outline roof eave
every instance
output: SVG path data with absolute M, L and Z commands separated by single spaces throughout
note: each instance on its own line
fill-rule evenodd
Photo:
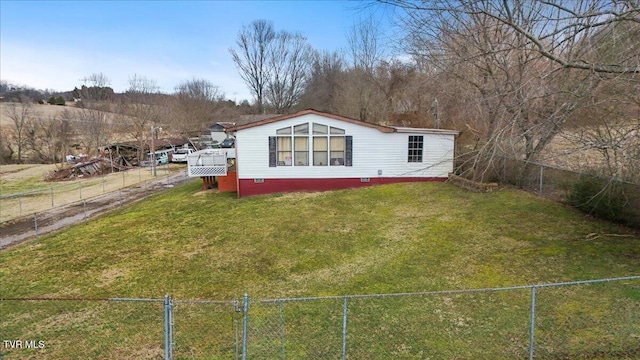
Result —
M 402 127 L 393 127 L 396 133 L 418 133 L 433 134 L 450 135 L 454 135 L 456 136 L 460 134 L 460 131 L 447 129 L 420 128 Z
M 325 117 L 369 127 L 378 129 L 380 132 L 391 133 L 396 131 L 394 128 L 386 126 L 368 123 L 358 120 L 334 114 L 322 112 L 312 109 L 307 109 L 292 114 L 282 115 L 262 120 L 247 124 L 229 127 L 225 130 L 228 132 L 233 132 L 249 128 L 255 127 L 272 123 L 297 117 L 312 114 Z

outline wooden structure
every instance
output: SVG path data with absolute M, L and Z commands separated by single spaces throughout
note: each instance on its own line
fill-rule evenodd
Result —
M 68 168 L 60 169 L 46 175 L 45 180 L 48 181 L 58 181 L 71 180 L 82 177 L 99 176 L 108 173 L 130 170 L 132 168 L 112 162 L 110 159 L 98 157 L 87 160 L 88 161 L 79 162 Z
M 147 161 L 147 155 L 151 150 L 151 140 L 148 140 L 141 145 L 141 143 L 137 141 L 132 141 L 110 144 L 101 148 L 101 152 L 103 156 L 122 166 L 141 166 L 143 161 Z M 153 146 L 156 151 L 181 147 L 186 144 L 190 144 L 190 140 L 187 138 L 161 138 L 159 139 L 155 139 Z

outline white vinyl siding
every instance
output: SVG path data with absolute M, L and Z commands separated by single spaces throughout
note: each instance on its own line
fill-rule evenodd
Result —
M 314 114 L 308 114 L 297 117 L 241 130 L 236 133 L 238 177 L 242 179 L 261 178 L 265 179 L 282 178 L 369 178 L 373 182 L 381 170 L 381 177 L 446 177 L 453 169 L 454 135 L 450 134 L 412 133 L 403 132 L 391 133 L 384 133 L 377 129 L 329 118 Z M 269 136 L 281 137 L 276 130 L 298 125 L 302 123 L 309 123 L 309 166 L 269 167 Z M 330 129 L 322 129 L 324 125 L 344 130 L 345 134 L 352 137 L 352 166 L 328 166 L 331 153 L 346 152 L 333 147 L 328 139 L 332 136 Z M 409 135 L 423 136 L 423 151 L 422 162 L 407 163 L 407 145 Z M 326 159 L 320 156 L 321 152 L 326 154 Z M 315 126 L 314 122 L 323 126 Z M 293 134 L 285 137 L 293 138 Z M 344 140 L 346 136 L 338 136 Z M 324 142 L 319 138 L 325 138 Z

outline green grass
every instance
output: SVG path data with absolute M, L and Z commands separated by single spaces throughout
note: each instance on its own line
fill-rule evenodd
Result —
M 69 191 L 77 191 L 79 187 L 78 183 L 81 182 L 81 187 L 89 187 L 100 183 L 104 180 L 100 178 L 79 181 L 79 180 L 64 182 L 47 182 L 42 179 L 42 177 L 25 178 L 18 182 L 7 182 L 2 184 L 2 195 L 15 195 L 19 194 L 23 196 L 35 196 L 39 195 L 44 191 L 48 191 L 52 189 L 57 193 Z
M 570 208 L 519 191 L 505 190 L 490 194 L 471 193 L 447 184 L 401 184 L 332 192 L 273 195 L 236 199 L 234 194 L 197 193 L 201 185 L 194 181 L 92 221 L 0 252 L 0 297 L 127 297 L 193 299 L 234 300 L 246 293 L 253 299 L 336 295 L 432 291 L 494 287 L 614 277 L 640 274 L 640 237 L 624 228 L 589 218 Z M 350 348 L 353 358 L 424 358 L 481 357 L 506 358 L 526 354 L 529 293 L 525 290 L 516 292 L 377 300 L 354 300 L 350 305 L 350 339 L 361 348 Z M 45 353 L 57 357 L 152 358 L 162 351 L 161 304 L 81 303 L 70 302 L 54 303 L 4 301 L 0 303 L 0 333 L 60 342 L 82 339 L 74 351 L 53 343 Z M 605 317 L 610 306 L 633 315 L 619 317 L 622 323 L 632 319 L 621 332 L 640 333 L 640 290 L 637 282 L 545 291 L 550 302 L 540 305 L 549 317 L 539 325 L 569 338 L 561 344 L 547 340 L 571 356 L 573 336 L 563 331 L 563 314 L 573 319 L 587 309 L 596 322 Z M 175 315 L 178 358 L 232 358 L 233 325 L 239 320 L 232 306 L 211 305 L 176 304 Z M 333 301 L 323 309 L 312 303 L 286 306 L 283 311 L 256 302 L 253 313 L 267 320 L 286 315 L 288 334 L 300 334 L 301 341 L 286 350 L 291 358 L 332 358 L 339 357 L 342 303 Z M 121 353 L 97 339 L 122 342 L 122 348 L 147 343 L 150 353 Z M 607 337 L 598 329 L 586 328 L 581 337 Z M 254 355 L 277 345 L 255 341 Z M 602 236 L 594 240 L 585 240 L 591 233 L 632 235 L 628 237 Z M 579 343 L 574 348 L 598 354 L 598 350 Z M 387 338 L 393 333 L 404 341 Z M 72 320 L 72 313 L 85 322 Z M 626 347 L 626 337 L 617 346 Z M 568 298 L 573 305 L 561 305 Z M 140 331 L 144 325 L 154 331 Z

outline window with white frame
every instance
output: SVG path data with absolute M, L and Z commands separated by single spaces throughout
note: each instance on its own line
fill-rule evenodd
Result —
M 423 162 L 423 151 L 424 137 L 420 135 L 421 136 L 414 135 L 410 135 L 408 139 L 408 162 Z
M 269 136 L 269 167 L 286 166 L 352 166 L 352 136 L 347 136 L 344 129 L 317 123 L 304 123 L 276 130 L 276 136 Z

